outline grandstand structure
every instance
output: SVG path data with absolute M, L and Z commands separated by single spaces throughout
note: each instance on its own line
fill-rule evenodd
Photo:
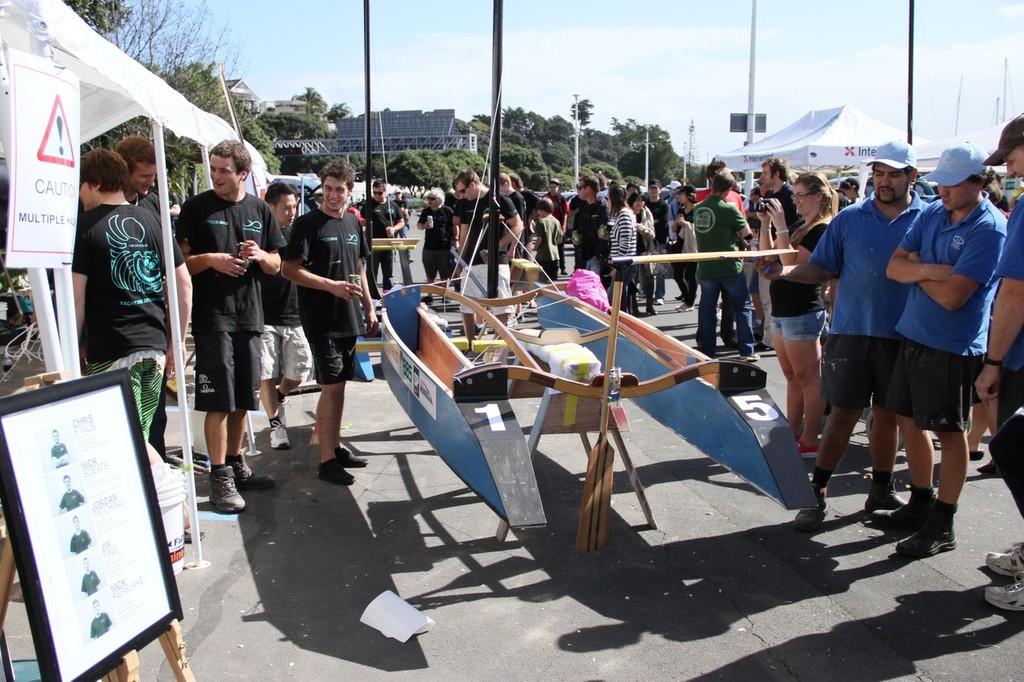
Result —
M 371 125 L 371 154 L 390 153 L 408 150 L 428 150 L 461 149 L 477 152 L 477 140 L 475 134 L 457 135 L 454 108 L 427 112 L 419 110 L 387 111 L 372 114 Z M 275 140 L 274 145 L 278 155 L 337 156 L 365 153 L 365 115 L 337 120 L 336 136 L 332 138 L 296 140 Z

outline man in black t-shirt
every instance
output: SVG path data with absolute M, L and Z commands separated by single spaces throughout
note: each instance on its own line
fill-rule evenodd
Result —
M 372 186 L 371 217 L 371 223 L 369 232 L 372 239 L 398 238 L 405 225 L 401 209 L 396 203 L 388 198 L 386 192 L 386 184 L 380 180 L 375 180 Z M 382 292 L 392 289 L 393 250 L 387 250 L 383 251 L 373 251 L 370 272 L 376 281 L 378 267 L 382 275 Z
M 251 157 L 242 142 L 227 140 L 216 145 L 209 154 L 214 188 L 187 201 L 182 207 L 176 234 L 192 278 L 195 292 L 192 328 L 196 355 L 196 409 L 206 412 L 204 431 L 211 461 L 210 502 L 221 513 L 236 513 L 245 509 L 245 503 L 238 491 L 271 488 L 275 483 L 270 477 L 254 474 L 240 453 L 247 411 L 258 409 L 261 344 L 263 321 L 259 271 L 274 275 L 280 268 L 278 249 L 285 244 L 269 204 L 245 192 L 244 183 L 251 169 Z
M 269 420 L 271 448 L 280 450 L 288 449 L 290 445 L 285 419 L 285 404 L 288 395 L 308 377 L 311 366 L 311 352 L 300 322 L 296 284 L 278 273 L 272 275 L 261 272 L 261 293 L 264 317 L 264 326 L 261 338 L 263 346 L 260 389 L 261 400 Z M 280 227 L 285 241 L 289 239 L 297 205 L 297 195 L 292 188 L 280 181 L 269 184 L 265 194 L 265 201 L 269 204 Z
M 97 592 L 102 582 L 96 571 L 91 569 L 89 560 L 86 556 L 83 560 L 83 567 L 84 573 L 82 578 L 80 590 L 87 595 L 92 595 Z
M 128 185 L 128 166 L 118 154 L 98 148 L 83 155 L 80 164 L 80 197 L 85 211 L 79 217 L 72 266 L 72 276 L 79 338 L 88 328 L 88 341 L 83 343 L 87 374 L 94 374 L 114 369 L 127 368 L 136 399 L 144 437 L 148 438 L 163 388 L 164 367 L 170 343 L 164 275 L 166 271 L 163 238 L 159 218 L 150 210 L 129 205 L 122 189 Z M 181 252 L 176 246 L 171 256 L 174 261 L 182 339 L 187 328 L 191 304 L 191 281 Z
M 85 497 L 78 491 L 73 489 L 70 476 L 66 475 L 62 478 L 65 485 L 65 492 L 62 496 L 58 510 L 61 514 L 73 510 L 85 503 Z
M 424 230 L 423 249 L 423 263 L 427 282 L 432 283 L 438 278 L 445 281 L 451 278 L 451 270 L 449 256 L 452 247 L 459 248 L 458 242 L 454 239 L 453 210 L 443 205 L 444 193 L 439 189 L 432 189 L 426 194 L 428 207 L 421 211 L 417 225 L 418 229 Z M 428 295 L 424 299 L 427 304 L 433 303 L 432 296 Z
M 461 198 L 457 205 L 454 218 L 457 237 L 461 244 L 460 261 L 452 277 L 458 277 L 462 271 L 462 263 L 470 264 L 470 270 L 462 286 L 463 295 L 474 297 L 486 297 L 487 271 L 489 241 L 490 211 L 497 211 L 500 226 L 497 259 L 498 267 L 498 281 L 497 298 L 511 298 L 509 258 L 508 254 L 521 235 L 523 222 L 514 205 L 507 196 L 493 192 L 481 183 L 479 176 L 474 171 L 464 170 L 456 178 L 454 185 L 456 192 Z M 476 320 L 472 309 L 463 305 L 461 309 L 466 336 L 471 348 L 476 332 Z M 504 325 L 513 309 L 513 306 L 501 306 L 491 310 Z
M 670 208 L 668 202 L 662 199 L 660 184 L 656 181 L 651 181 L 649 185 L 645 204 L 652 214 L 654 219 L 655 241 L 659 252 L 664 252 L 667 243 L 669 231 L 669 214 Z M 665 291 L 665 276 L 655 275 L 654 304 L 660 305 L 664 304 Z
M 600 274 L 602 270 L 602 261 L 610 252 L 610 242 L 607 233 L 604 239 L 600 238 L 601 231 L 607 232 L 609 217 L 607 202 L 598 200 L 599 182 L 595 176 L 582 177 L 577 195 L 581 202 L 574 219 L 573 230 L 573 241 L 577 255 L 577 268 L 584 268 Z
M 788 228 L 795 231 L 800 220 L 796 210 L 793 189 L 789 181 L 789 168 L 787 160 L 777 157 L 771 157 L 762 162 L 762 173 L 758 181 L 762 194 L 762 201 L 773 198 L 779 200 Z M 771 336 L 768 332 L 771 325 L 772 304 L 767 285 L 768 281 L 759 275 L 759 294 L 762 311 L 762 328 L 765 332 L 763 343 L 771 349 Z M 758 216 L 762 229 L 771 229 L 774 237 L 774 230 L 780 227 L 771 224 L 769 215 L 762 211 Z
M 355 479 L 345 469 L 366 467 L 368 461 L 357 457 L 341 445 L 340 433 L 347 381 L 354 377 L 356 340 L 360 334 L 376 334 L 378 323 L 370 295 L 364 263 L 371 254 L 357 216 L 345 209 L 356 175 L 348 164 L 337 160 L 328 163 L 319 173 L 323 192 L 323 201 L 318 210 L 309 212 L 295 221 L 284 255 L 282 268 L 285 276 L 299 286 L 299 315 L 312 351 L 317 377 L 322 389 L 316 412 L 320 462 L 317 477 L 335 484 L 350 485 Z

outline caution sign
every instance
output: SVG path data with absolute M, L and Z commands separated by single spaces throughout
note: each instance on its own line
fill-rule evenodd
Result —
M 68 166 L 74 169 L 75 163 L 74 147 L 67 138 L 66 124 L 67 118 L 59 95 L 55 95 L 52 109 L 46 129 L 36 157 L 42 162 Z
M 51 60 L 8 48 L 6 52 L 11 85 L 8 116 L 10 131 L 5 140 L 10 178 L 10 194 L 6 257 L 8 267 L 63 267 L 70 264 L 78 212 L 80 123 L 80 103 L 79 80 L 72 72 Z

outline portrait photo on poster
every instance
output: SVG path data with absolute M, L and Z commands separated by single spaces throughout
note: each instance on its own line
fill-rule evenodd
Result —
M 111 671 L 130 650 L 141 648 L 167 631 L 172 621 L 181 618 L 181 606 L 166 547 L 165 534 L 143 438 L 126 371 L 118 370 L 0 398 L 0 496 L 10 535 L 9 551 L 14 553 L 39 664 L 44 679 L 91 680 Z

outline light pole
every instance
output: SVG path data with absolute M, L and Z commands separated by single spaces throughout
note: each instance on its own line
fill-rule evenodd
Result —
M 573 94 L 574 99 L 575 139 L 574 166 L 574 189 L 578 188 L 579 180 L 579 172 L 580 158 L 579 147 L 580 125 L 580 119 L 578 107 L 580 94 Z
M 650 143 L 649 141 L 650 125 L 645 126 L 645 166 L 644 187 L 650 187 L 650 182 L 649 175 L 650 167 L 649 169 Z

